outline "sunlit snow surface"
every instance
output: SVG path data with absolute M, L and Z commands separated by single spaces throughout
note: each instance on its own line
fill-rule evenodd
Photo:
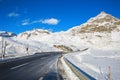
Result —
M 112 79 L 115 80 L 119 80 L 120 78 L 120 70 L 119 72 L 120 68 L 120 50 L 103 50 L 93 49 L 89 49 L 89 50 L 82 52 L 71 53 L 65 56 L 68 60 L 69 60 L 74 64 L 76 65 L 81 69 L 97 79 L 98 80 L 104 80 L 108 79 L 108 76 L 110 72 L 108 68 L 110 65 L 112 75 Z
M 6 55 L 5 59 L 9 58 L 13 58 L 18 57 L 30 55 L 34 54 L 38 52 L 48 52 L 55 51 L 57 50 L 53 48 L 46 44 L 42 43 L 38 41 L 30 40 L 25 40 L 13 38 L 5 38 L 4 36 L 3 41 L 3 46 L 4 46 L 6 41 L 7 44 L 5 52 L 5 57 Z M 0 60 L 2 57 L 1 58 L 2 55 L 2 41 L 0 41 Z M 28 51 L 25 49 L 28 48 Z

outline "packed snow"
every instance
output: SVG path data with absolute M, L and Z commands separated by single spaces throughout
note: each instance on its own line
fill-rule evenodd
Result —
M 1 44 L 0 49 L 0 54 L 1 56 L 0 57 L 2 58 L 2 46 L 5 46 L 5 41 L 7 45 L 6 46 L 5 54 L 6 58 L 12 58 L 24 56 L 31 55 L 38 52 L 47 52 L 56 51 L 56 49 L 52 47 L 51 47 L 48 45 L 37 41 L 29 40 L 21 40 L 14 38 L 8 38 L 4 37 L 2 38 L 3 42 L 1 40 L 0 42 L 0 46 Z M 28 47 L 28 51 L 26 50 Z
M 72 71 L 69 67 L 65 62 L 62 56 L 61 61 L 63 65 L 62 67 L 64 68 L 66 75 L 67 73 L 66 78 L 67 76 L 66 80 L 79 80 L 79 79 Z
M 109 76 L 108 76 L 110 72 L 109 71 L 108 67 L 112 68 L 111 69 L 112 79 L 115 80 L 119 80 L 120 78 L 119 73 L 120 75 L 120 52 L 119 54 L 120 50 L 109 50 L 93 49 L 89 49 L 89 50 L 81 52 L 71 53 L 66 55 L 65 58 L 67 58 L 69 60 L 78 67 L 84 71 L 92 76 L 98 80 L 109 80 Z

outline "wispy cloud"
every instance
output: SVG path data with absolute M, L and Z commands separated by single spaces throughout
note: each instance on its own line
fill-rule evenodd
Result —
M 31 24 L 29 21 L 31 19 L 27 19 L 23 20 L 21 25 L 23 25 L 23 26 Z
M 36 20 L 30 22 L 30 19 L 27 19 L 23 20 L 21 25 L 26 26 L 24 25 L 29 25 L 39 23 L 51 25 L 57 25 L 59 22 L 59 20 L 54 18 L 48 18 L 50 19 L 46 19 L 42 20 L 44 19 Z
M 23 22 L 22 24 L 23 26 L 28 25 L 30 24 L 27 22 Z
M 36 21 L 32 21 L 31 24 L 37 23 L 41 23 L 41 20 L 34 20 Z
M 44 24 L 55 25 L 57 25 L 59 22 L 59 20 L 54 18 L 50 18 L 48 19 L 42 20 L 40 21 Z
M 26 26 L 24 25 L 29 25 L 39 23 L 42 21 L 40 20 L 35 20 L 31 22 L 30 23 L 30 19 L 26 19 L 24 20 L 23 20 L 21 25 Z
M 7 15 L 10 17 L 16 17 L 20 16 L 20 14 L 13 12 L 12 12 Z

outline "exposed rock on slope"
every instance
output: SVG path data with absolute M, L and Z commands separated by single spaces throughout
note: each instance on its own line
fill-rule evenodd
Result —
M 64 45 L 54 45 L 54 47 L 59 49 L 63 51 L 68 51 L 69 52 L 74 51 L 72 49 Z
M 91 47 L 100 48 L 105 48 L 116 49 L 120 49 L 120 20 L 116 18 L 111 15 L 104 12 L 101 12 L 100 14 L 95 17 L 94 17 L 90 19 L 85 23 L 79 26 L 75 27 L 71 28 L 73 29 L 68 30 L 68 31 L 71 35 L 78 36 L 85 42 L 85 44 Z
M 74 34 L 75 34 L 78 33 L 76 34 L 81 33 L 87 33 L 102 32 L 108 32 L 109 33 L 115 30 L 118 31 L 120 31 L 120 20 L 116 18 L 111 15 L 104 12 L 102 12 L 95 17 L 90 19 L 85 23 L 79 26 L 75 27 L 69 30 Z

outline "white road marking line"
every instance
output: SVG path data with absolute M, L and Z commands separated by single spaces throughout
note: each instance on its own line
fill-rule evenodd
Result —
M 23 66 L 28 64 L 29 63 L 25 63 L 23 64 L 10 68 L 12 70 Z
M 40 77 L 39 80 L 43 80 L 43 77 Z

